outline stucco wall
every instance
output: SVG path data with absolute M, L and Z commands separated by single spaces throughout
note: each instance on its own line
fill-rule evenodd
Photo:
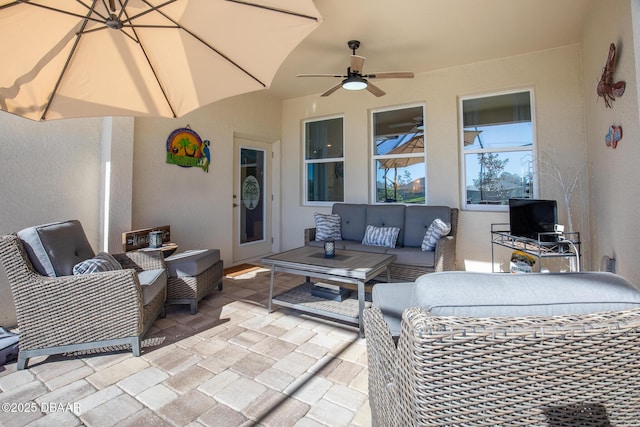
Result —
M 580 45 L 572 45 L 561 48 L 446 69 L 418 75 L 412 80 L 390 80 L 380 84 L 388 95 L 377 99 L 366 91 L 356 92 L 339 91 L 326 99 L 315 96 L 286 100 L 283 105 L 283 169 L 288 176 L 283 181 L 283 222 L 288 232 L 283 239 L 283 250 L 303 244 L 303 228 L 313 226 L 313 211 L 330 211 L 326 208 L 303 206 L 302 189 L 301 121 L 307 118 L 338 114 L 345 114 L 345 201 L 365 203 L 370 201 L 370 152 L 369 111 L 373 108 L 419 102 L 426 102 L 426 138 L 428 157 L 428 203 L 460 207 L 458 120 L 458 96 L 476 94 L 515 88 L 534 87 L 537 128 L 538 154 L 556 154 L 563 171 L 579 171 L 586 160 L 584 145 L 584 109 Z M 457 253 L 458 268 L 477 271 L 491 271 L 490 223 L 508 221 L 507 213 L 496 213 L 465 211 L 460 214 Z M 566 223 L 566 211 L 561 190 L 549 179 L 549 170 L 543 163 L 540 177 L 541 183 L 539 197 L 558 199 L 560 222 Z M 574 226 L 582 232 L 586 226 L 586 185 L 580 185 L 574 196 Z
M 78 219 L 82 222 L 93 248 L 97 250 L 99 239 L 100 159 L 100 145 L 102 134 L 102 119 L 67 120 L 39 123 L 4 113 L 0 115 L 0 158 L 2 162 L 0 175 L 0 234 L 12 233 L 28 226 L 69 219 Z M 15 314 L 12 297 L 3 271 L 0 266 L 0 326 L 15 326 Z
M 228 99 L 200 109 L 180 119 L 137 119 L 135 125 L 135 138 L 133 184 L 133 205 L 132 228 L 141 228 L 167 224 L 171 225 L 172 240 L 180 245 L 180 249 L 219 248 L 226 267 L 232 263 L 233 237 L 232 221 L 233 209 L 233 157 L 234 135 L 250 136 L 267 141 L 279 141 L 282 120 L 281 113 L 281 101 L 273 98 L 264 92 L 257 92 Z M 210 140 L 211 162 L 208 174 L 199 168 L 185 168 L 165 163 L 166 141 L 172 131 L 189 125 L 201 138 Z
M 590 237 L 593 269 L 599 268 L 602 256 L 607 255 L 616 259 L 617 272 L 640 285 L 640 265 L 637 254 L 640 235 L 640 223 L 637 218 L 640 207 L 640 193 L 637 188 L 638 164 L 640 157 L 640 124 L 638 104 L 638 88 L 636 74 L 640 40 L 638 31 L 640 4 L 637 0 L 628 1 L 609 0 L 595 2 L 585 26 L 583 50 L 586 131 L 589 166 L 590 194 L 589 213 L 591 220 Z M 614 77 L 616 81 L 623 80 L 627 82 L 625 94 L 614 102 L 611 109 L 606 108 L 603 100 L 596 97 L 596 84 L 600 78 L 608 53 L 610 43 L 615 43 L 618 50 L 618 60 Z M 606 148 L 604 138 L 610 125 L 618 125 L 623 127 L 623 137 L 616 149 Z M 634 20 L 636 29 L 634 34 Z

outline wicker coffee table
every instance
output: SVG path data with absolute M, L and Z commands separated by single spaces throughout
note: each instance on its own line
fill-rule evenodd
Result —
M 345 250 L 336 250 L 335 257 L 326 259 L 322 248 L 310 247 L 307 246 L 276 254 L 262 259 L 263 263 L 271 266 L 271 274 L 268 311 L 272 312 L 272 303 L 293 308 L 302 311 L 344 321 L 359 324 L 360 336 L 364 335 L 362 319 L 362 315 L 365 305 L 365 283 L 387 271 L 387 280 L 389 280 L 388 266 L 397 259 L 395 255 Z M 315 278 L 357 285 L 357 299 L 349 298 L 343 301 L 336 301 L 312 295 L 311 290 L 313 285 L 308 278 Z M 273 295 L 275 271 L 290 273 L 308 277 L 306 282 L 277 296 Z

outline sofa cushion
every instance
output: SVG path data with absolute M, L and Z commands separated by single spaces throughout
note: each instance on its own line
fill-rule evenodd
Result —
M 91 247 L 79 221 L 75 220 L 69 220 L 30 227 L 22 230 L 17 233 L 23 244 L 27 254 L 36 271 L 42 275 L 54 277 L 72 275 L 74 266 L 87 259 L 94 257 L 95 253 Z
M 395 248 L 400 230 L 400 227 L 380 227 L 371 225 L 367 225 L 365 233 L 362 242 L 363 245 L 374 246 L 380 246 L 390 248 Z
M 217 249 L 205 249 L 203 250 L 190 250 L 180 253 L 171 255 L 165 259 L 169 277 L 195 277 L 212 266 L 220 260 L 220 251 Z
M 381 227 L 396 227 L 400 229 L 399 232 L 396 245 L 399 246 L 404 246 L 405 210 L 405 205 L 368 205 L 366 211 L 366 224 L 367 226 L 371 225 Z
M 435 252 L 431 251 L 425 252 L 415 248 L 405 247 L 401 248 L 397 247 L 392 249 L 387 249 L 385 253 L 396 255 L 397 260 L 393 263 L 398 264 L 415 265 L 432 268 L 435 266 Z
M 445 236 L 450 232 L 451 228 L 450 224 L 445 223 L 441 219 L 437 218 L 432 223 L 425 234 L 423 240 L 421 247 L 421 251 L 434 251 L 436 247 L 437 243 L 439 239 Z
M 352 240 L 360 242 L 363 238 L 366 226 L 366 213 L 367 205 L 363 204 L 353 204 L 337 203 L 333 205 L 332 213 L 340 215 L 341 221 L 341 229 L 342 239 L 347 240 Z
M 83 261 L 77 264 L 73 267 L 73 275 L 86 274 L 118 270 L 122 270 L 122 265 L 110 254 L 104 252 L 100 252 L 94 257 Z
M 152 301 L 160 292 L 164 292 L 167 284 L 167 275 L 165 269 L 155 269 L 151 270 L 145 270 L 138 273 L 138 278 L 141 285 L 143 297 L 143 304 L 145 305 Z
M 364 245 L 360 242 L 356 242 L 343 240 L 343 241 L 336 242 L 336 248 L 339 249 L 351 250 L 364 252 L 381 253 L 385 254 L 388 249 L 384 247 L 378 246 Z M 341 243 L 340 248 L 338 243 Z
M 439 218 L 446 223 L 451 223 L 451 208 L 447 206 L 407 206 L 405 211 L 404 230 L 404 246 L 420 248 L 425 234 L 428 229 L 435 219 Z
M 640 291 L 622 276 L 603 272 L 563 273 L 541 273 L 513 274 L 460 272 L 429 273 L 418 278 L 412 294 L 411 305 L 427 308 L 432 314 L 446 316 L 498 317 L 503 316 L 548 316 L 568 314 L 583 314 L 640 307 Z
M 342 238 L 341 233 L 341 219 L 339 214 L 322 214 L 316 212 L 314 215 L 316 230 L 315 240 L 319 241 L 330 240 L 338 240 Z

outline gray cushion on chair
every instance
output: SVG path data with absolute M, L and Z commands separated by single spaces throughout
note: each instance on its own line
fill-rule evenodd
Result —
M 17 233 L 22 242 L 29 257 L 36 271 L 42 275 L 54 277 L 72 275 L 74 266 L 79 263 L 95 256 L 82 227 L 78 220 L 69 220 L 25 228 Z
M 167 284 L 167 275 L 165 269 L 156 269 L 152 270 L 145 270 L 138 273 L 138 278 L 140 282 L 143 296 L 143 304 L 145 305 L 152 301 L 158 293 L 163 292 Z
M 401 323 L 403 311 L 410 306 L 412 293 L 415 283 L 411 282 L 409 283 L 379 283 L 374 285 L 372 291 L 372 305 L 380 309 L 388 326 L 392 336 L 399 336 L 401 331 Z
M 432 314 L 447 316 L 499 317 L 504 316 L 550 316 L 568 314 L 583 314 L 640 307 L 640 291 L 622 276 L 603 272 L 506 274 L 498 273 L 478 273 L 458 271 L 426 274 L 416 280 L 411 301 L 412 306 L 426 307 Z
M 340 215 L 341 221 L 341 231 L 342 239 L 356 241 L 360 242 L 364 236 L 366 225 L 365 221 L 366 219 L 367 205 L 363 204 L 355 204 L 337 203 L 333 205 L 332 213 Z

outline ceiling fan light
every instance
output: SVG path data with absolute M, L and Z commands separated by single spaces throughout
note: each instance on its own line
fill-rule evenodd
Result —
M 343 88 L 349 90 L 361 90 L 366 88 L 368 84 L 366 79 L 364 79 L 356 77 L 350 77 L 344 80 L 343 79 L 342 86 Z

